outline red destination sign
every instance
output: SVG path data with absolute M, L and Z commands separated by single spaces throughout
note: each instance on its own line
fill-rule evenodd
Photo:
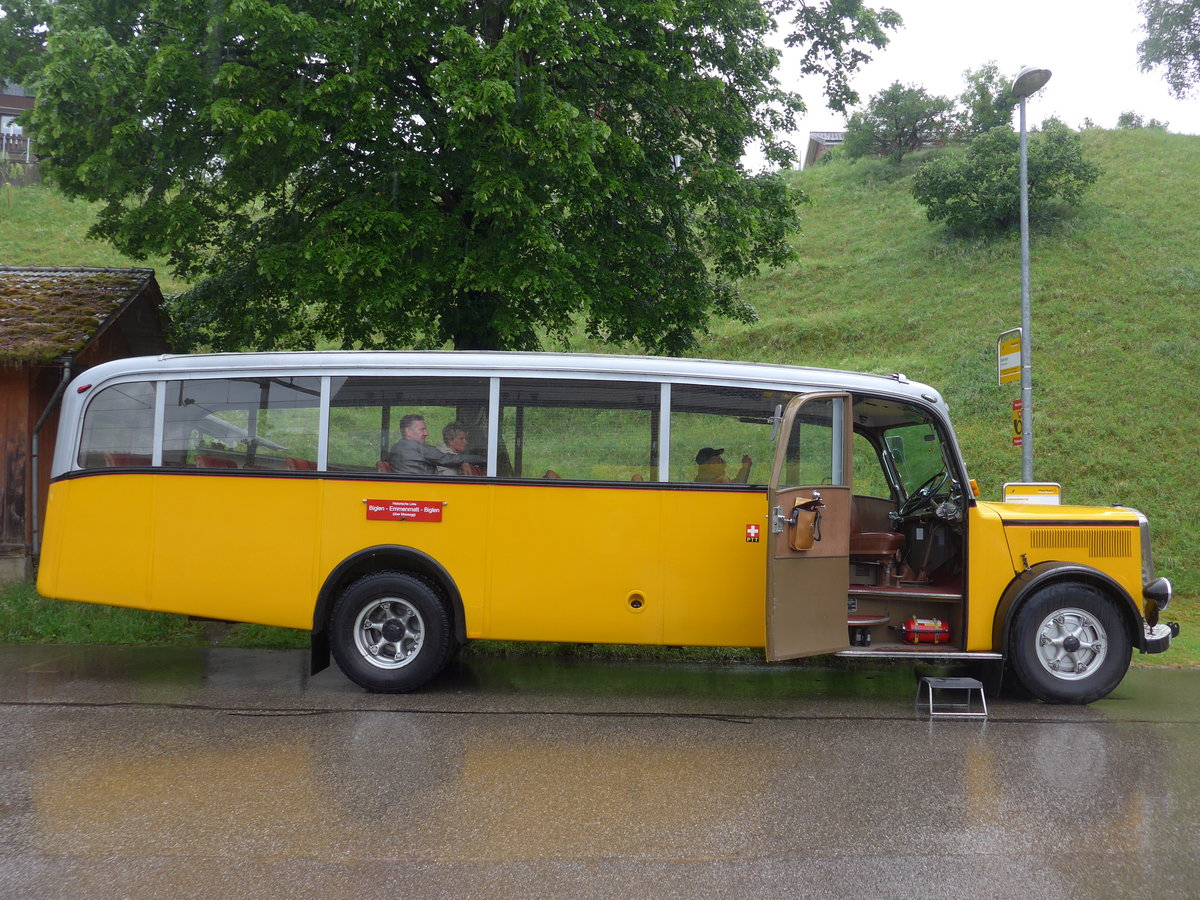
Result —
M 391 521 L 442 522 L 443 503 L 439 501 L 420 501 L 367 499 L 366 504 L 366 520 Z

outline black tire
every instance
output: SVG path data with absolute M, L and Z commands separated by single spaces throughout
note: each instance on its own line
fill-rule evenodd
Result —
M 339 667 L 348 678 L 369 691 L 395 693 L 412 691 L 424 685 L 444 668 L 451 654 L 453 642 L 450 615 L 445 603 L 430 584 L 419 577 L 398 572 L 386 571 L 365 576 L 349 586 L 338 599 L 330 616 L 329 633 L 331 651 Z
M 1037 698 L 1049 703 L 1086 704 L 1108 695 L 1126 675 L 1132 652 L 1131 641 L 1123 618 L 1113 601 L 1094 588 L 1078 583 L 1060 582 L 1041 589 L 1021 605 L 1012 621 L 1008 651 L 1010 668 L 1021 687 Z

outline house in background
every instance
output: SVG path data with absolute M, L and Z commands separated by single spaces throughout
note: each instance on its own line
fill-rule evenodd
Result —
M 34 99 L 32 93 L 9 81 L 0 80 L 0 180 L 22 183 L 38 180 L 38 162 L 33 150 L 33 144 L 16 120 L 17 116 L 33 107 Z
M 0 80 L 0 132 L 21 136 L 22 128 L 14 121 L 17 116 L 26 111 L 33 108 L 34 100 L 32 93 L 18 85 L 6 80 Z
M 0 266 L 0 582 L 28 578 L 39 546 L 58 419 L 59 399 L 70 378 L 98 363 L 129 356 L 160 354 L 169 351 L 160 289 L 151 269 L 60 268 Z
M 837 146 L 841 145 L 845 138 L 845 132 L 810 132 L 804 163 L 804 168 L 808 168 Z

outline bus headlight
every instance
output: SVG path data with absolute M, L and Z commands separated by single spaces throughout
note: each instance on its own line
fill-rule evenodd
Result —
M 1158 623 L 1158 614 L 1169 606 L 1173 593 L 1172 583 L 1166 578 L 1160 577 L 1144 585 L 1143 592 L 1146 621 L 1152 626 Z

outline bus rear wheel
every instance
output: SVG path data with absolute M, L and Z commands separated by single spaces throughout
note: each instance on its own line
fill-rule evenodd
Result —
M 453 646 L 450 618 L 446 605 L 427 582 L 415 576 L 398 572 L 380 572 L 363 577 L 346 588 L 335 604 L 330 619 L 330 647 L 337 664 L 350 680 L 369 691 L 395 693 L 408 692 L 421 687 L 441 671 L 449 659 Z
M 1014 618 L 1009 643 L 1010 665 L 1021 686 L 1035 697 L 1049 703 L 1085 704 L 1104 697 L 1113 690 L 1126 674 L 1132 653 L 1132 645 L 1120 612 L 1109 598 L 1090 586 L 1064 582 L 1047 586 L 1024 603 Z

